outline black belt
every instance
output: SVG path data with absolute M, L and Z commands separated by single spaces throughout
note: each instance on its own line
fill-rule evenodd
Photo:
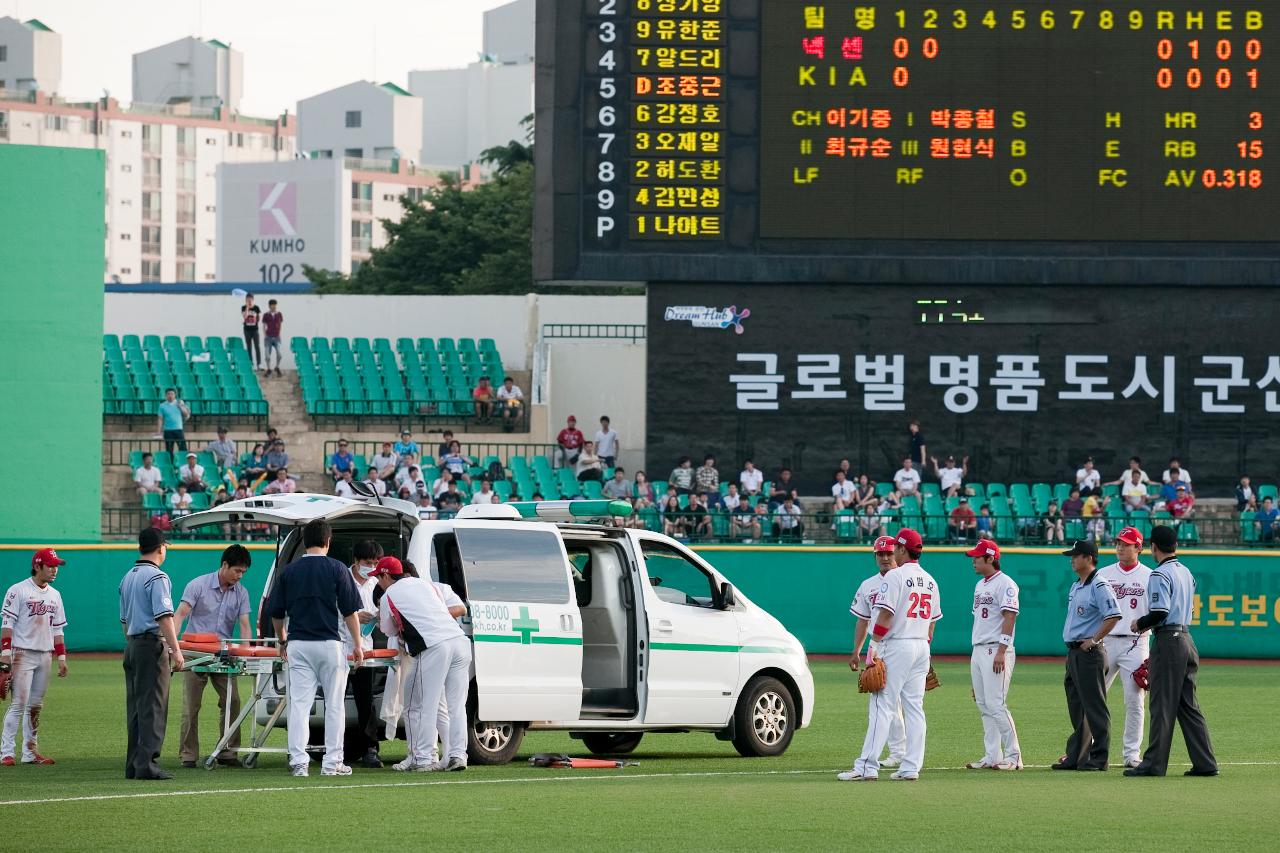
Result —
M 1082 646 L 1085 641 L 1072 641 L 1064 643 L 1068 649 L 1078 649 Z
M 153 638 L 160 639 L 160 634 L 158 630 L 151 630 L 135 634 L 128 635 L 128 639 L 133 640 L 137 640 Z
M 1163 624 L 1155 627 L 1153 630 L 1157 632 L 1168 631 L 1180 631 L 1184 632 L 1188 631 L 1188 626 L 1184 625 L 1177 625 Z

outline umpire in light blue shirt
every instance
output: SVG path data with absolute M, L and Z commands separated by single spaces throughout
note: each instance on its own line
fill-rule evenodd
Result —
M 1110 585 L 1097 575 L 1097 545 L 1089 540 L 1077 540 L 1072 548 L 1061 553 L 1071 558 L 1071 565 L 1078 579 L 1070 588 L 1063 638 L 1068 650 L 1064 683 L 1069 714 L 1073 730 L 1067 741 L 1065 756 L 1051 768 L 1056 770 L 1105 771 L 1108 763 L 1110 719 L 1105 690 L 1106 653 L 1102 641 L 1120 619 L 1119 606 Z
M 1148 747 L 1139 766 L 1125 770 L 1125 776 L 1162 776 L 1166 775 L 1175 717 L 1180 725 L 1192 764 L 1185 776 L 1217 776 L 1218 769 L 1205 719 L 1199 707 L 1196 692 L 1198 652 L 1188 629 L 1192 616 L 1195 581 L 1189 570 L 1176 557 L 1177 539 L 1176 529 L 1166 526 L 1156 526 L 1149 538 L 1158 567 L 1152 571 L 1149 588 L 1150 613 L 1132 623 L 1134 632 L 1153 628 L 1154 644 L 1149 660 L 1150 722 Z

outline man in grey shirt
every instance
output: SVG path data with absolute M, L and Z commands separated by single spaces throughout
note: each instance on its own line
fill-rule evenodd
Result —
M 206 449 L 213 454 L 218 465 L 223 468 L 234 467 L 238 461 L 236 444 L 228 438 L 228 429 L 224 426 L 218 426 L 217 431 L 217 439 L 208 443 Z
M 175 622 L 180 626 L 186 618 L 186 632 L 192 634 L 206 634 L 229 640 L 238 625 L 240 639 L 250 639 L 249 596 L 241 580 L 251 563 L 250 554 L 244 546 L 235 543 L 223 551 L 218 571 L 196 577 L 185 587 L 175 615 Z M 180 758 L 184 767 L 195 768 L 200 757 L 198 718 L 205 686 L 211 681 L 218 696 L 220 719 L 224 721 L 237 716 L 241 708 L 235 678 L 224 675 L 212 675 L 187 671 L 184 678 L 184 702 L 181 726 Z M 224 750 L 217 758 L 218 763 L 227 766 L 236 766 L 240 736 L 237 728 Z
M 622 467 L 616 467 L 612 478 L 606 481 L 602 488 L 602 492 L 605 497 L 612 499 L 629 499 L 631 495 L 630 483 L 626 480 L 625 471 Z

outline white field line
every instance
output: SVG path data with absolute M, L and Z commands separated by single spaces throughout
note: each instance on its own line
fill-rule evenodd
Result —
M 289 785 L 284 786 L 164 791 L 28 799 L 0 800 L 0 806 L 46 805 L 50 804 L 202 796 L 224 794 L 245 794 L 348 791 L 355 789 L 380 789 L 443 786 L 520 784 L 619 781 L 650 779 L 725 777 L 754 777 L 835 774 L 841 769 L 816 770 L 738 771 L 676 772 L 640 774 L 593 775 L 589 773 L 578 775 L 554 775 L 520 778 L 486 779 L 438 779 L 411 781 L 336 784 L 317 786 Z M 1220 767 L 1267 766 L 1280 766 L 1280 761 L 1260 761 L 1256 762 L 1220 762 Z M 926 772 L 966 771 L 963 767 L 925 767 Z M 1031 769 L 1044 769 L 1049 765 L 1025 765 Z M 1169 766 L 1190 767 L 1189 763 Z M 1118 769 L 1124 765 L 1111 765 Z

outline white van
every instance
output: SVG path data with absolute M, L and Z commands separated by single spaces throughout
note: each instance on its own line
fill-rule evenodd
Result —
M 796 729 L 810 725 L 815 691 L 803 647 L 776 619 L 747 599 L 703 558 L 667 536 L 613 525 L 613 517 L 631 513 L 626 502 L 572 501 L 467 506 L 449 520 L 419 520 L 415 505 L 395 499 L 351 499 L 311 494 L 255 496 L 180 519 L 183 530 L 207 524 L 279 524 L 278 548 L 264 594 L 271 593 L 275 565 L 286 565 L 302 553 L 300 527 L 312 519 L 327 518 L 334 530 L 330 555 L 349 563 L 355 542 L 375 538 L 387 553 L 410 559 L 419 570 L 450 585 L 469 606 L 462 625 L 473 640 L 474 669 L 469 706 L 469 758 L 475 764 L 502 764 L 514 759 L 526 729 L 567 730 L 595 753 L 632 752 L 645 732 L 707 731 L 730 741 L 743 756 L 777 756 L 786 750 Z

